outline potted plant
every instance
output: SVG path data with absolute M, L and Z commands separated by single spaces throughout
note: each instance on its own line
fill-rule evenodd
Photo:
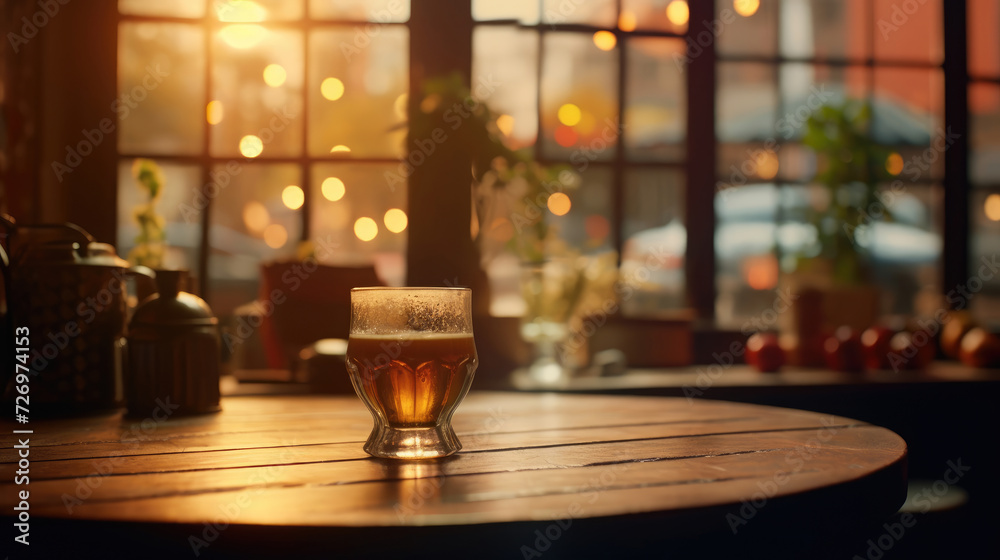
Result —
M 823 187 L 823 197 L 808 210 L 808 217 L 816 232 L 816 243 L 795 258 L 795 270 L 785 275 L 783 281 L 797 297 L 791 313 L 785 314 L 783 330 L 792 336 L 799 351 L 792 354 L 800 365 L 818 365 L 822 363 L 822 341 L 828 332 L 843 324 L 860 331 L 874 323 L 879 313 L 879 291 L 872 281 L 870 250 L 871 227 L 876 219 L 892 220 L 891 212 L 878 199 L 878 183 L 891 177 L 885 168 L 890 151 L 876 142 L 870 133 L 871 104 L 847 99 L 843 103 L 823 105 L 809 117 L 802 143 L 816 152 L 818 172 L 815 178 Z M 870 214 L 871 208 L 879 208 L 878 217 Z

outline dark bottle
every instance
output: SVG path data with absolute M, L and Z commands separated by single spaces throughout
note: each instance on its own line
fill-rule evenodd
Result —
M 201 298 L 181 290 L 187 279 L 187 270 L 156 270 L 157 294 L 149 297 L 137 307 L 129 325 L 128 344 L 128 374 L 126 386 L 126 398 L 129 416 L 149 417 L 159 409 L 170 415 L 182 415 L 215 412 L 220 410 L 220 349 L 218 321 L 207 304 Z

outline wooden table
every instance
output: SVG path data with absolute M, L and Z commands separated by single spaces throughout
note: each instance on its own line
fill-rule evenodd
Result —
M 301 556 L 342 553 L 340 558 L 374 549 L 389 555 L 418 552 L 430 557 L 551 558 L 674 551 L 763 550 L 771 557 L 775 543 L 812 545 L 851 529 L 882 521 L 899 507 L 905 495 L 906 443 L 891 431 L 845 418 L 795 410 L 724 402 L 673 398 L 472 392 L 453 421 L 465 447 L 458 455 L 434 462 L 394 462 L 369 458 L 361 449 L 372 419 L 357 398 L 322 396 L 234 397 L 223 400 L 224 411 L 216 415 L 160 420 L 162 412 L 140 421 L 115 416 L 30 423 L 30 486 L 14 486 L 15 450 L 7 444 L 0 452 L 6 475 L 0 483 L 0 500 L 6 528 L 20 488 L 30 489 L 31 550 L 84 541 L 87 551 L 167 552 L 178 557 L 211 556 L 221 553 Z M 6 435 L 22 426 L 3 424 Z

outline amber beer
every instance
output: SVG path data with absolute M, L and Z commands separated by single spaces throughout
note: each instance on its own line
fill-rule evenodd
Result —
M 365 401 L 382 412 L 390 424 L 400 428 L 434 426 L 445 411 L 453 411 L 469 389 L 477 363 L 477 355 L 473 337 L 469 334 L 428 334 L 415 334 L 350 336 L 347 352 L 349 367 L 352 371 L 356 389 Z

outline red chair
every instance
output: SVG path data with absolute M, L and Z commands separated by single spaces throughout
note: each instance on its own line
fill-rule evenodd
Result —
M 377 275 L 373 265 L 358 267 L 343 267 L 323 265 L 297 260 L 262 264 L 262 280 L 260 285 L 259 300 L 273 302 L 273 312 L 265 316 L 260 329 L 268 367 L 275 369 L 288 369 L 293 364 L 302 348 L 322 338 L 348 338 L 350 323 L 350 290 L 355 287 L 385 285 Z

